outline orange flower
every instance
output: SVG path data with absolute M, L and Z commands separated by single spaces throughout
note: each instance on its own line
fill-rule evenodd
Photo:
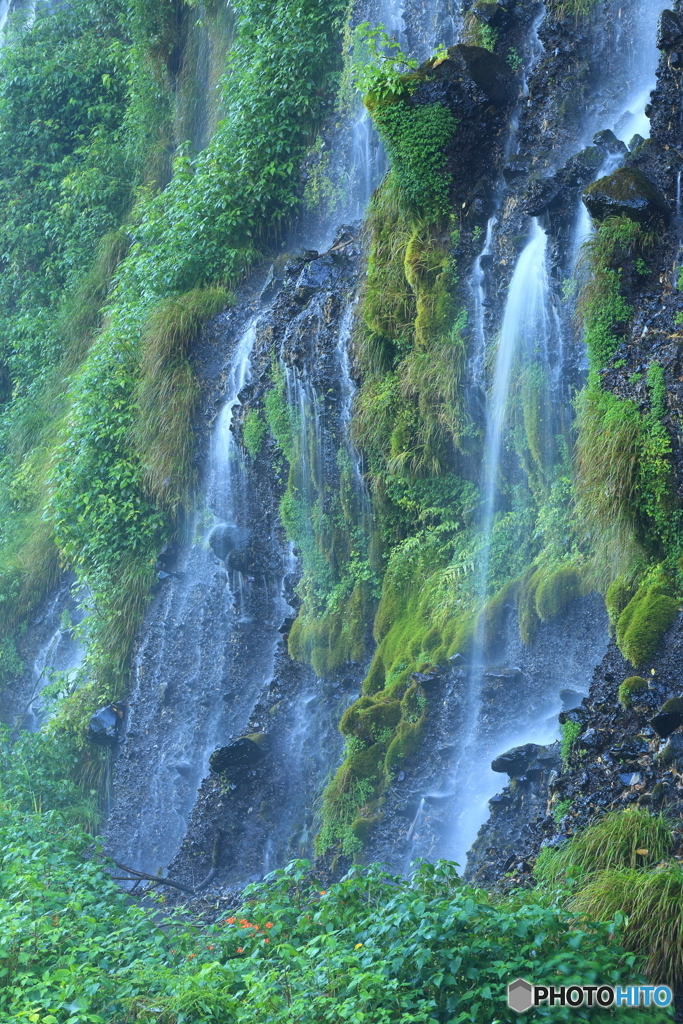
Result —
M 324 889 L 323 891 L 319 891 L 319 893 L 321 896 L 326 894 L 326 892 Z
M 209 945 L 208 948 L 210 950 L 212 950 L 216 947 L 213 945 Z
M 264 938 L 264 942 L 265 944 L 269 944 L 269 940 L 268 938 Z
M 237 949 L 237 953 L 241 953 L 243 952 L 243 948 L 242 947 L 238 947 Z
M 250 926 L 249 922 L 245 919 L 240 919 L 239 923 L 240 927 L 250 927 Z
M 234 924 L 235 920 L 235 917 L 229 917 L 226 921 L 225 923 L 230 924 Z
M 189 954 L 187 958 L 190 959 L 194 958 L 198 954 L 194 953 L 191 953 L 193 954 Z
M 265 926 L 268 930 L 269 929 L 273 927 L 273 923 L 271 922 L 267 922 Z

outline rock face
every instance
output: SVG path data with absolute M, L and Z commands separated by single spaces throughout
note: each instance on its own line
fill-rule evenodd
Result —
M 455 189 L 454 200 L 458 207 L 475 205 L 471 212 L 480 215 L 492 200 L 497 170 L 502 161 L 510 110 L 517 100 L 520 85 L 503 59 L 481 47 L 458 45 L 448 49 L 448 59 L 422 72 L 424 79 L 413 94 L 412 103 L 418 105 L 439 103 L 449 108 L 458 122 L 453 142 L 447 151 L 446 171 L 451 174 Z
M 670 211 L 667 205 L 656 189 L 640 170 L 625 167 L 618 169 L 611 174 L 601 178 L 587 187 L 583 194 L 583 200 L 592 217 L 600 221 L 612 216 L 625 216 L 645 226 L 653 226 L 669 220 Z

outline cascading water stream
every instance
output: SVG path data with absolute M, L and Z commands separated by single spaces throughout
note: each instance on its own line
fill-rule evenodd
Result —
M 552 381 L 559 406 L 566 404 L 564 378 L 563 330 L 548 281 L 546 265 L 546 233 L 536 220 L 528 243 L 519 257 L 508 289 L 486 415 L 484 474 L 482 489 L 481 543 L 477 581 L 480 608 L 491 595 L 489 581 L 496 512 L 500 500 L 500 483 L 506 428 L 506 413 L 511 375 L 520 358 L 528 364 L 538 361 Z M 468 675 L 464 736 L 455 774 L 455 788 L 463 794 L 456 802 L 455 826 L 449 854 L 461 864 L 487 812 L 487 801 L 500 785 L 500 778 L 488 769 L 491 758 L 510 746 L 532 740 L 538 743 L 550 742 L 556 733 L 551 720 L 529 720 L 527 726 L 515 732 L 500 722 L 496 746 L 481 744 L 479 720 L 482 676 L 485 667 L 484 644 L 485 620 L 481 614 L 476 627 L 472 660 Z M 657 52 L 651 45 L 645 45 L 633 71 L 632 86 L 625 102 L 615 112 L 615 134 L 625 142 L 635 134 L 646 137 L 650 128 L 643 111 L 654 81 Z M 472 276 L 476 336 L 486 345 L 481 313 L 483 274 L 478 260 Z M 591 222 L 583 203 L 578 204 L 570 263 L 574 263 L 581 244 L 591 231 Z M 653 10 L 646 4 L 641 6 L 639 22 L 648 24 L 647 40 L 653 42 L 654 32 Z M 621 152 L 608 155 L 596 177 L 612 173 L 623 159 Z M 587 130 L 591 133 L 605 124 L 597 124 L 595 111 L 587 111 Z M 484 365 L 484 356 L 475 354 L 473 368 Z M 489 237 L 482 255 L 488 254 Z

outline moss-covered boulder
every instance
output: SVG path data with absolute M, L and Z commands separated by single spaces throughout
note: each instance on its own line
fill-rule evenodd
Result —
M 678 696 L 666 701 L 658 712 L 651 721 L 651 725 L 662 739 L 668 737 L 683 724 L 683 697 Z
M 573 565 L 565 565 L 546 575 L 538 585 L 535 595 L 535 602 L 537 614 L 542 621 L 548 621 L 560 615 L 570 603 L 580 595 L 581 580 L 579 571 Z
M 630 708 L 632 704 L 634 695 L 638 695 L 638 692 L 647 691 L 648 683 L 645 678 L 638 676 L 631 676 L 624 680 L 620 685 L 618 691 L 618 700 L 622 707 L 626 709 Z
M 663 221 L 667 223 L 670 216 L 670 209 L 665 201 L 653 185 L 642 172 L 634 168 L 623 167 L 589 185 L 583 192 L 583 201 L 592 217 L 600 222 L 611 216 L 624 216 L 644 226 L 653 226 Z
M 505 29 L 511 25 L 513 20 L 512 16 L 507 7 L 492 0 L 476 0 L 471 9 L 472 13 L 481 21 L 492 28 L 499 29 Z
M 680 602 L 664 592 L 660 586 L 641 586 L 619 616 L 616 627 L 617 644 L 622 653 L 636 668 L 640 667 L 653 657 L 664 633 L 672 624 L 678 614 Z

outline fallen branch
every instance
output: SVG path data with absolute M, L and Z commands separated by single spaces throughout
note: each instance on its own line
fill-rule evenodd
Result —
M 111 876 L 114 880 L 130 882 L 134 881 L 134 885 L 130 891 L 132 894 L 142 880 L 158 885 L 165 885 L 194 895 L 206 887 L 216 876 L 219 870 L 223 836 L 223 831 L 219 829 L 212 849 L 211 868 L 204 880 L 195 887 L 188 886 L 173 880 L 159 876 L 154 876 L 130 867 L 112 859 L 112 863 L 118 868 L 127 872 L 130 877 L 122 876 Z M 143 890 L 143 894 L 148 890 Z

